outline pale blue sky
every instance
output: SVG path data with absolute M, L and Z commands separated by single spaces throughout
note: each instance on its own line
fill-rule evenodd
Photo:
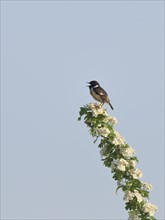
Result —
M 107 105 L 108 112 L 118 118 L 118 124 L 116 128 L 136 151 L 140 161 L 138 168 L 142 169 L 144 176 L 142 180 L 150 183 L 154 186 L 150 196 L 150 201 L 158 206 L 159 212 L 155 215 L 159 219 L 164 219 L 164 156 L 163 131 L 164 112 L 163 105 L 164 95 L 163 91 L 164 73 L 164 44 L 163 1 L 54 1 L 1 1 L 1 42 L 2 54 L 1 58 L 2 100 L 1 182 L 1 191 L 2 195 L 1 214 L 1 219 L 123 219 L 127 219 L 127 213 L 124 208 L 123 193 L 115 194 L 116 184 L 112 177 L 110 170 L 103 166 L 98 149 L 83 122 L 77 122 L 79 107 L 93 101 L 86 86 L 86 82 L 95 79 L 105 88 L 109 95 L 114 109 L 113 113 Z

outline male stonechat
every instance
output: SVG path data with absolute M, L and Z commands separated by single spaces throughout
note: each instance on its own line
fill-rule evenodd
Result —
M 113 109 L 114 109 L 110 102 L 110 98 L 109 100 L 107 92 L 100 86 L 100 85 L 97 81 L 91 81 L 87 83 L 90 85 L 88 85 L 90 92 L 91 96 L 96 100 L 100 102 L 101 102 L 101 107 L 104 103 L 108 103 L 113 111 Z

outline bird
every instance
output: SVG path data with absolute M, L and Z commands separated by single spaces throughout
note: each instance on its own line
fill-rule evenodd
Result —
M 96 100 L 102 103 L 101 104 L 100 106 L 103 106 L 104 102 L 105 103 L 109 104 L 112 110 L 114 110 L 114 109 L 111 103 L 107 93 L 100 85 L 97 81 L 93 80 L 89 82 L 86 82 L 90 85 L 88 85 L 90 92 L 91 96 Z

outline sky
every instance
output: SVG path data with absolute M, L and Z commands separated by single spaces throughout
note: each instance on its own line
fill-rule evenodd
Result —
M 158 206 L 157 219 L 165 219 L 164 210 L 164 123 L 164 18 L 164 1 L 1 1 L 1 8 L 1 162 L 1 219 L 103 219 L 124 220 L 128 217 L 127 212 L 124 208 L 123 194 L 120 190 L 116 196 L 116 183 L 112 178 L 111 171 L 102 164 L 99 150 L 83 121 L 79 122 L 77 120 L 80 107 L 94 101 L 89 93 L 86 83 L 91 80 L 97 80 L 108 93 L 114 108 L 113 113 L 107 104 L 105 106 L 110 115 L 116 116 L 118 123 L 115 128 L 124 136 L 127 143 L 135 149 L 139 162 L 138 166 L 143 172 L 142 180 L 153 185 L 153 189 L 150 194 L 150 201 Z

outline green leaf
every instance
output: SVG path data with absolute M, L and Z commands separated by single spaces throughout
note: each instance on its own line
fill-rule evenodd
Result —
M 84 116 L 82 115 L 87 114 L 88 110 L 86 107 L 81 107 L 79 112 L 80 116 Z
M 118 191 L 120 188 L 123 188 L 123 185 L 119 186 L 118 186 L 116 190 L 116 195 Z
M 130 158 L 133 160 L 135 160 L 138 164 L 139 161 L 137 157 L 135 156 Z
M 149 198 L 149 191 L 145 190 L 142 190 L 140 191 L 143 197 Z
M 94 142 L 95 144 L 98 139 L 98 137 L 96 137 L 96 140 L 95 138 Z
M 123 179 L 123 171 L 117 170 L 115 174 L 113 176 L 114 179 L 120 181 Z
M 131 179 L 131 180 L 127 182 L 127 185 L 131 186 L 130 187 L 131 192 L 132 191 L 136 189 L 140 189 L 142 184 L 141 185 L 141 181 L 137 179 Z
M 79 118 L 78 116 L 78 121 L 82 120 L 81 119 L 81 115 Z

